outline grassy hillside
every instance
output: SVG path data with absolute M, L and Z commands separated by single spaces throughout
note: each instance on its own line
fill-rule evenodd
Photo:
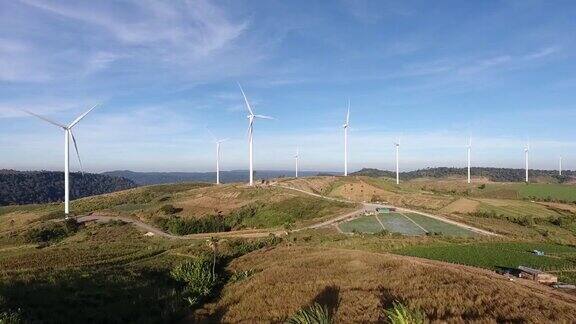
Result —
M 225 286 L 218 301 L 205 307 L 189 318 L 189 322 L 200 321 L 245 322 L 259 321 L 270 322 L 281 322 L 301 308 L 317 302 L 325 306 L 336 322 L 346 323 L 359 322 L 378 322 L 386 320 L 385 312 L 395 300 L 424 312 L 430 321 L 455 322 L 469 321 L 488 322 L 571 322 L 576 320 L 576 307 L 573 298 L 558 295 L 546 288 L 529 283 L 523 284 L 510 282 L 503 278 L 484 271 L 397 256 L 360 251 L 306 247 L 284 247 L 266 251 L 259 251 L 235 260 L 230 266 L 230 271 L 249 271 L 252 275 L 238 282 L 232 282 Z
M 276 228 L 302 226 L 355 209 L 356 205 L 325 200 L 282 188 L 270 187 L 249 187 L 236 184 L 217 186 L 199 183 L 148 186 L 104 195 L 83 198 L 72 202 L 71 211 L 76 215 L 84 215 L 92 213 L 130 217 L 147 222 L 175 234 L 189 234 L 205 232 L 214 232 L 256 228 Z M 0 207 L 0 232 L 26 226 L 44 220 L 62 218 L 61 205 L 57 204 Z
M 130 225 L 115 222 L 110 224 L 81 227 L 46 241 L 39 242 L 40 236 L 31 236 L 32 229 L 14 230 L 0 241 L 0 322 L 4 323 L 5 315 L 10 313 L 24 322 L 63 323 L 123 323 L 128 322 L 161 323 L 178 321 L 192 309 L 185 297 L 186 291 L 171 273 L 177 266 L 213 253 L 205 241 L 168 240 L 155 237 L 147 237 Z M 219 245 L 217 270 L 223 283 L 229 279 L 220 268 L 235 257 L 273 243 L 270 239 L 255 241 L 229 239 Z M 59 225 L 52 222 L 43 222 L 42 227 L 54 231 Z

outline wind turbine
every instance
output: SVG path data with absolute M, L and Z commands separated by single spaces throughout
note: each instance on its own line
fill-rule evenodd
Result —
M 467 183 L 470 184 L 471 182 L 471 149 L 472 145 L 471 138 L 470 136 L 469 141 L 467 148 Z
M 249 180 L 249 186 L 253 186 L 254 183 L 253 178 L 254 173 L 253 172 L 253 126 L 255 118 L 266 119 L 275 119 L 272 117 L 262 115 L 258 115 L 254 114 L 253 110 L 250 105 L 248 100 L 239 82 L 238 85 L 242 93 L 245 103 L 247 109 L 249 114 L 247 117 L 249 121 L 248 135 L 249 137 L 249 173 L 250 171 Z
M 529 158 L 530 144 L 528 140 L 526 147 L 524 148 L 525 156 L 525 182 L 528 183 L 529 181 Z
M 562 157 L 559 157 L 559 174 L 561 177 L 562 173 Z
M 396 143 L 394 143 L 396 150 L 396 183 L 398 186 L 399 182 L 399 151 L 400 143 L 400 139 L 399 137 Z
M 78 117 L 67 126 L 53 121 L 45 117 L 26 110 L 24 111 L 27 113 L 42 120 L 60 128 L 64 130 L 65 134 L 64 149 L 64 175 L 65 181 L 64 185 L 65 187 L 64 191 L 65 199 L 65 218 L 68 219 L 69 215 L 69 147 L 70 137 L 72 139 L 79 163 L 81 170 L 82 174 L 84 173 L 82 164 L 78 149 L 77 143 L 72 131 L 72 128 L 77 125 L 80 121 L 94 109 L 100 105 L 96 104 Z
M 346 119 L 344 126 L 343 124 L 344 132 L 344 176 L 348 176 L 348 130 L 349 126 L 350 108 L 350 101 L 348 98 L 348 105 Z
M 294 155 L 295 161 L 295 177 L 298 178 L 299 164 L 299 149 L 297 146 L 295 157 Z
M 217 139 L 212 132 L 211 132 L 209 128 L 208 131 L 213 139 L 216 145 L 216 184 L 219 185 L 220 183 L 220 156 L 221 158 L 220 150 L 220 144 L 228 140 L 227 138 L 225 139 Z

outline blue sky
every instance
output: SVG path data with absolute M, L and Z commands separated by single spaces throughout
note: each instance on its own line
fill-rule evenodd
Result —
M 351 99 L 350 168 L 372 167 L 392 169 L 394 158 L 393 142 L 400 135 L 402 170 L 436 166 L 465 166 L 467 137 L 473 136 L 473 165 L 486 166 L 522 167 L 524 142 L 530 137 L 533 168 L 556 168 L 560 154 L 566 168 L 576 168 L 575 118 L 576 70 L 575 55 L 576 3 L 572 1 L 317 1 L 160 1 L 142 0 L 110 1 L 61 1 L 17 0 L 0 2 L 0 168 L 62 170 L 63 132 L 21 113 L 17 109 L 27 109 L 67 123 L 96 102 L 103 104 L 78 125 L 76 133 L 86 170 L 95 171 L 126 169 L 146 171 L 211 171 L 214 164 L 214 146 L 205 126 L 221 137 L 231 138 L 222 146 L 223 169 L 247 169 L 247 117 L 236 82 L 241 82 L 257 113 L 275 116 L 276 121 L 258 120 L 255 126 L 255 169 L 292 169 L 295 147 L 300 146 L 302 170 L 342 170 L 343 161 L 343 125 L 347 98 Z

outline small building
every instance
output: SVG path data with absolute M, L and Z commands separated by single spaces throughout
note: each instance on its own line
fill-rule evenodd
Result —
M 536 281 L 543 284 L 553 284 L 558 282 L 557 276 L 535 269 L 523 266 L 519 266 L 518 269 L 520 271 L 519 276 L 521 278 Z
M 390 212 L 390 209 L 385 207 L 379 207 L 381 208 L 377 208 L 376 211 L 381 214 L 386 214 Z

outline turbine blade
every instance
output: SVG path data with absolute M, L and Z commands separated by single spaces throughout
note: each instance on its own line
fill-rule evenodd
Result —
M 74 146 L 79 163 L 82 175 L 84 175 L 83 165 L 81 160 L 77 144 L 76 140 L 72 131 L 73 130 L 69 130 L 73 141 Z
M 216 137 L 212 131 L 206 126 L 206 128 L 209 134 L 215 142 L 219 142 L 218 141 Z
M 23 111 L 44 121 L 61 128 L 66 129 L 66 126 L 51 120 L 45 117 L 26 110 Z
M 79 122 L 94 109 L 100 105 L 101 104 L 97 104 L 95 105 L 87 111 L 74 120 L 69 126 L 68 128 L 72 128 L 73 127 Z
M 245 101 L 246 106 L 250 114 L 250 115 L 254 115 L 254 114 L 247 98 L 240 83 L 238 83 L 238 85 L 242 93 L 243 97 Z
M 347 127 L 349 124 L 350 108 L 350 99 L 348 99 L 348 106 L 347 110 L 346 123 Z
M 265 119 L 274 120 L 275 118 L 269 116 L 261 115 L 254 115 L 254 117 L 261 118 L 261 119 Z

